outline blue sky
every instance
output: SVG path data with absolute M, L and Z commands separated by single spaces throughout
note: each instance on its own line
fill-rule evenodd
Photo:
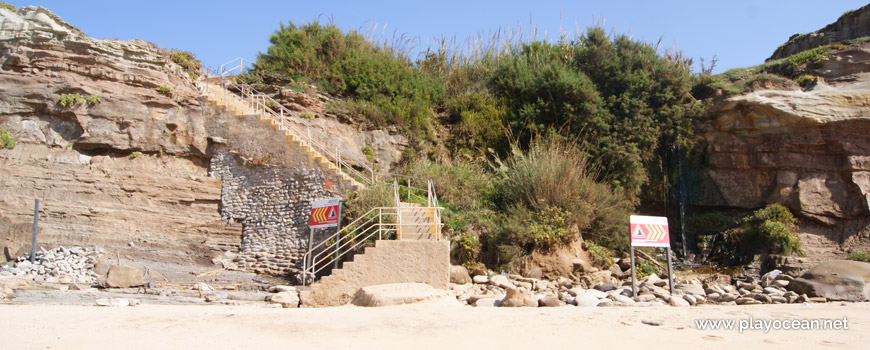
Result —
M 344 30 L 376 26 L 388 38 L 394 34 L 419 39 L 421 49 L 434 38 L 455 37 L 461 41 L 480 34 L 486 35 L 501 28 L 537 28 L 538 36 L 558 39 L 560 28 L 570 35 L 602 21 L 607 30 L 631 35 L 635 38 L 654 43 L 661 39 L 661 49 L 675 48 L 694 59 L 718 57 L 717 73 L 728 69 L 759 64 L 793 34 L 816 30 L 834 21 L 845 11 L 866 5 L 866 0 L 808 1 L 801 0 L 709 1 L 545 1 L 454 1 L 450 0 L 432 1 L 233 1 L 69 1 L 5 1 L 18 6 L 36 5 L 48 8 L 92 37 L 125 40 L 138 38 L 153 42 L 162 47 L 191 51 L 207 65 L 216 68 L 222 63 L 237 57 L 253 60 L 268 47 L 269 36 L 283 23 L 303 24 L 318 19 L 323 23 L 331 21 Z

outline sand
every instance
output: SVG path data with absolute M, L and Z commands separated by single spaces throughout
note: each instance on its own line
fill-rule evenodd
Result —
M 780 348 L 803 349 L 828 347 L 842 349 L 867 349 L 870 343 L 870 303 L 847 303 L 733 306 L 703 306 L 688 308 L 662 307 L 536 308 L 475 308 L 444 302 L 437 304 L 421 304 L 372 308 L 350 306 L 316 309 L 275 309 L 258 306 L 202 306 L 144 305 L 123 308 L 58 305 L 0 305 L 0 349 L 261 349 L 552 349 L 611 348 L 629 345 L 640 346 L 644 349 L 776 349 Z M 848 319 L 848 330 L 746 330 L 698 330 L 693 321 L 700 318 L 749 319 Z M 663 320 L 662 326 L 643 325 L 642 320 Z

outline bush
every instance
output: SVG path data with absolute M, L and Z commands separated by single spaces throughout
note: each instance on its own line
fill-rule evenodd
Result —
M 789 255 L 792 253 L 803 255 L 800 240 L 793 234 L 797 229 L 794 217 L 787 208 L 779 204 L 772 204 L 756 211 L 751 215 L 742 220 L 744 232 L 744 236 L 741 240 L 741 245 L 745 245 L 756 246 L 758 243 L 767 248 L 772 252 L 776 252 L 781 255 Z
M 590 241 L 586 241 L 588 252 L 594 263 L 599 266 L 609 266 L 613 265 L 612 255 L 610 250 L 605 247 L 601 246 Z
M 162 85 L 157 88 L 157 91 L 161 94 L 171 97 L 173 96 L 173 93 L 170 87 L 164 86 Z
M 848 256 L 848 260 L 858 261 L 870 263 L 870 251 L 852 251 Z
M 366 145 L 361 148 L 361 151 L 366 158 L 370 163 L 373 163 L 375 159 L 375 154 L 374 150 L 371 146 L 367 145 Z
M 190 52 L 171 49 L 169 52 L 169 56 L 171 60 L 179 65 L 186 70 L 188 74 L 191 79 L 195 79 L 199 76 L 202 66 L 201 61 L 195 58 L 194 54 Z
M 16 146 L 17 142 L 13 135 L 5 128 L 0 128 L 0 147 L 8 149 L 12 149 Z
M 797 77 L 793 80 L 802 87 L 805 87 L 810 84 L 814 82 L 815 82 L 816 77 L 812 75 L 808 74 L 804 74 Z
M 477 259 L 480 249 L 480 242 L 477 236 L 469 233 L 462 233 L 464 234 L 457 235 L 450 238 L 453 248 L 453 255 L 459 263 L 468 268 L 478 265 Z
M 102 102 L 102 97 L 98 95 L 94 95 L 86 98 L 86 101 L 88 105 L 94 105 Z
M 16 12 L 17 10 L 16 6 L 4 2 L 0 2 L 0 7 L 7 9 L 11 11 Z
M 78 94 L 63 94 L 59 96 L 58 104 L 66 108 L 73 107 L 82 104 L 86 103 L 87 100 L 82 96 Z
M 507 209 L 517 206 L 522 206 L 534 211 L 540 211 L 554 207 L 560 208 L 571 215 L 566 219 L 566 226 L 576 226 L 583 233 L 584 237 L 617 250 L 627 249 L 628 237 L 624 233 L 627 221 L 633 208 L 633 202 L 623 192 L 613 190 L 606 184 L 597 182 L 592 174 L 585 154 L 572 143 L 562 140 L 555 136 L 533 139 L 528 151 L 522 152 L 516 149 L 512 156 L 503 161 L 497 160 L 496 174 L 500 177 L 498 205 L 502 208 Z M 569 237 L 569 241 L 577 237 Z
M 642 278 L 650 275 L 658 273 L 658 269 L 656 265 L 652 262 L 647 260 L 642 263 L 638 267 L 636 271 L 638 278 Z

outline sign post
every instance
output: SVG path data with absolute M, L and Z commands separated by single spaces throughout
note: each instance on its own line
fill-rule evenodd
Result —
M 314 261 L 312 251 L 314 244 L 314 229 L 318 228 L 339 227 L 341 214 L 341 198 L 331 198 L 329 199 L 317 200 L 311 202 L 311 210 L 309 228 L 310 228 L 308 244 L 308 259 L 303 262 L 303 287 L 308 276 L 306 275 L 309 268 L 314 271 Z M 337 268 L 337 260 L 340 235 L 335 243 L 336 255 L 335 265 Z
M 631 245 L 630 246 L 632 278 L 632 291 L 634 296 L 637 297 L 637 291 L 635 265 L 635 255 L 634 247 L 638 246 L 655 247 L 661 247 L 666 248 L 668 260 L 668 274 L 669 288 L 672 295 L 674 291 L 674 287 L 672 269 L 672 264 L 667 217 L 641 216 L 632 215 L 630 218 L 630 233 Z

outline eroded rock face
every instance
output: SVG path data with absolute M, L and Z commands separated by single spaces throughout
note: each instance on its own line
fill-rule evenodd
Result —
M 18 137 L 19 141 L 64 147 L 72 144 L 80 150 L 161 151 L 172 154 L 204 155 L 207 143 L 196 89 L 182 68 L 170 62 L 166 51 L 142 40 L 116 41 L 91 39 L 46 9 L 39 7 L 26 7 L 16 13 L 3 9 L 0 13 L 0 125 Z M 100 96 L 100 102 L 87 102 L 65 107 L 60 105 L 59 100 L 62 94 L 74 94 L 83 97 Z M 171 87 L 172 97 L 158 92 L 160 86 Z
M 816 66 L 820 79 L 816 85 L 804 91 L 762 90 L 727 98 L 714 107 L 710 120 L 699 127 L 705 154 L 706 170 L 701 173 L 695 204 L 753 209 L 772 203 L 783 203 L 798 214 L 826 224 L 867 218 L 870 213 L 870 146 L 866 139 L 870 131 L 870 57 L 869 45 L 833 55 Z
M 870 35 L 870 6 L 866 6 L 843 15 L 835 22 L 819 30 L 810 33 L 793 35 L 786 44 L 780 46 L 768 60 L 773 60 L 783 58 L 817 47 L 842 41 Z

